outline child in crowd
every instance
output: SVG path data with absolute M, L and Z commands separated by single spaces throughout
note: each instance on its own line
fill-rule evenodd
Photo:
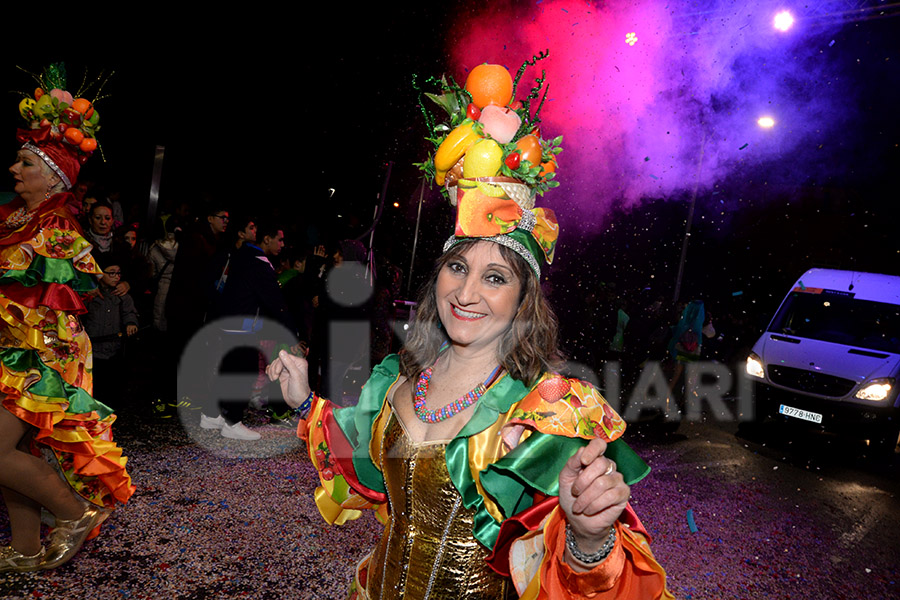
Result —
M 110 402 L 117 389 L 121 392 L 119 375 L 122 371 L 123 337 L 134 335 L 138 330 L 138 314 L 132 298 L 128 293 L 116 295 L 114 290 L 122 278 L 122 265 L 125 261 L 113 252 L 96 258 L 103 272 L 99 287 L 91 296 L 86 304 L 88 313 L 82 317 L 84 327 L 92 341 L 93 353 L 94 397 L 103 402 Z

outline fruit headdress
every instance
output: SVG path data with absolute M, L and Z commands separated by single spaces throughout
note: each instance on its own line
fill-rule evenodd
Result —
M 452 78 L 445 76 L 440 79 L 441 94 L 423 94 L 444 110 L 448 119 L 438 123 L 420 100 L 420 104 L 429 132 L 428 140 L 434 144 L 435 152 L 424 162 L 416 165 L 441 187 L 453 204 L 455 199 L 449 189 L 468 171 L 470 177 L 507 177 L 525 185 L 539 195 L 559 184 L 554 179 L 562 136 L 549 140 L 542 139 L 540 132 L 540 114 L 549 88 L 545 70 L 526 96 L 520 100 L 515 98 L 521 78 L 527 68 L 546 58 L 549 52 L 542 52 L 522 64 L 514 81 L 506 68 L 500 65 L 481 64 L 470 71 L 464 88 L 460 88 Z M 471 164 L 466 170 L 467 158 Z
M 17 130 L 17 139 L 27 149 L 40 156 L 63 181 L 69 190 L 74 184 L 81 166 L 99 146 L 95 135 L 99 130 L 99 114 L 93 106 L 109 76 L 101 82 L 99 78 L 86 86 L 84 81 L 75 95 L 67 91 L 66 72 L 64 63 L 53 63 L 39 75 L 30 73 L 38 85 L 33 94 L 25 94 L 19 105 L 19 112 L 28 124 L 28 128 Z M 96 83 L 97 87 L 94 100 L 88 100 L 82 96 Z
M 456 233 L 445 243 L 445 251 L 463 239 L 476 238 L 486 239 L 511 248 L 523 257 L 539 278 L 541 263 L 551 263 L 559 230 L 553 210 L 534 208 L 535 196 L 559 185 L 555 178 L 562 136 L 546 141 L 540 134 L 540 115 L 549 87 L 545 85 L 545 70 L 522 100 L 515 99 L 520 80 L 526 69 L 547 57 L 548 52 L 542 52 L 522 64 L 514 80 L 504 66 L 489 64 L 478 65 L 470 71 L 463 89 L 451 78 L 440 78 L 441 94 L 423 94 L 443 109 L 449 117 L 448 121 L 436 122 L 420 100 L 420 104 L 430 134 L 427 139 L 435 144 L 435 152 L 417 166 L 438 184 L 457 211 Z

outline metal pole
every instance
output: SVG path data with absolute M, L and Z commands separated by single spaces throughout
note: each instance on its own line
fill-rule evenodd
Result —
M 673 298 L 673 303 L 677 303 L 680 296 L 683 274 L 691 231 L 692 223 L 695 209 L 696 199 L 698 192 L 705 147 L 705 130 L 702 135 L 700 152 L 698 163 L 697 176 L 692 193 L 683 242 Z
M 156 219 L 158 210 L 159 194 L 159 189 L 165 149 L 164 146 L 157 145 L 155 153 L 153 170 L 152 173 L 147 218 L 147 230 L 151 232 Z
M 410 292 L 412 283 L 413 270 L 416 252 L 418 236 L 420 224 L 422 205 L 423 205 L 424 191 L 426 182 L 423 177 L 421 184 L 420 198 L 418 204 L 416 224 L 412 249 L 412 253 L 407 286 L 407 296 Z
M 366 273 L 366 277 L 369 281 L 371 287 L 374 287 L 374 280 L 376 276 L 375 272 L 374 251 L 374 234 L 375 228 L 373 225 L 369 238 L 369 246 L 367 258 Z M 377 220 L 379 208 L 376 204 L 373 216 L 373 221 Z
M 376 206 L 375 216 L 369 229 L 360 234 L 355 240 L 357 241 L 361 241 L 374 230 L 380 221 L 383 212 L 383 208 L 387 192 L 389 182 L 392 170 L 393 163 L 392 161 L 387 164 L 387 173 L 386 173 L 381 193 L 377 196 L 378 202 Z M 331 190 L 332 196 L 333 194 L 333 190 Z

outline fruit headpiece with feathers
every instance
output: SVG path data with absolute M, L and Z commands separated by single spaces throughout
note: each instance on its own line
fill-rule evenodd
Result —
M 480 238 L 503 245 L 517 252 L 540 278 L 542 264 L 551 264 L 560 227 L 552 210 L 535 207 L 535 197 L 560 184 L 555 179 L 561 136 L 551 140 L 542 139 L 540 132 L 540 113 L 550 85 L 545 86 L 545 70 L 525 99 L 515 100 L 516 89 L 524 71 L 549 55 L 544 51 L 522 64 L 514 81 L 506 69 L 500 65 L 481 64 L 471 70 L 463 89 L 451 78 L 440 78 L 441 94 L 422 94 L 445 110 L 449 121 L 436 123 L 420 99 L 420 105 L 436 152 L 417 166 L 438 184 L 457 212 L 454 235 L 444 244 L 445 252 L 464 239 Z
M 71 189 L 75 183 L 81 167 L 98 147 L 96 134 L 99 130 L 99 114 L 93 106 L 109 76 L 101 80 L 103 74 L 86 86 L 86 77 L 78 91 L 74 95 L 67 90 L 66 71 L 64 63 L 53 63 L 39 75 L 30 73 L 38 85 L 33 94 L 25 94 L 19 105 L 19 112 L 28 124 L 27 128 L 18 129 L 17 138 L 23 148 L 35 153 L 60 177 L 67 189 Z M 95 83 L 97 88 L 93 101 L 83 97 Z

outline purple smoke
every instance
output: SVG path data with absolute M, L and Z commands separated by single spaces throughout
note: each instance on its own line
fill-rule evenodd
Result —
M 838 24 L 810 26 L 799 7 L 796 25 L 788 32 L 778 32 L 771 23 L 775 13 L 789 6 L 782 2 L 641 2 L 611 1 L 602 4 L 566 0 L 531 4 L 501 3 L 461 13 L 447 41 L 456 78 L 464 81 L 466 70 L 483 61 L 504 64 L 514 74 L 521 62 L 547 47 L 551 56 L 537 66 L 547 71 L 551 91 L 542 113 L 544 136 L 564 135 L 564 152 L 560 156 L 560 188 L 547 194 L 545 203 L 557 210 L 570 226 L 576 223 L 586 230 L 598 227 L 614 206 L 631 206 L 646 198 L 683 197 L 697 187 L 700 193 L 751 176 L 761 181 L 776 176 L 782 184 L 799 185 L 831 172 L 838 166 L 826 164 L 835 136 L 856 111 L 855 93 L 834 55 L 842 50 L 828 45 Z M 773 117 L 776 126 L 766 130 L 756 123 L 763 115 Z M 541 71 L 530 67 L 523 82 L 528 85 Z M 629 45 L 629 32 L 638 38 Z

